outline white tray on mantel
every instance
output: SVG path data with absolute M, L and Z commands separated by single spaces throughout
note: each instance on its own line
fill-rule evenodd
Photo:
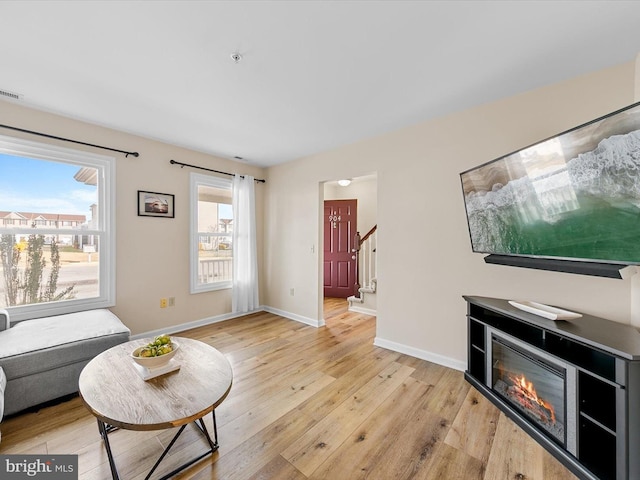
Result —
M 552 320 L 566 320 L 577 319 L 583 316 L 579 313 L 561 309 L 540 303 L 529 301 L 521 302 L 509 301 L 507 302 L 518 309 Z

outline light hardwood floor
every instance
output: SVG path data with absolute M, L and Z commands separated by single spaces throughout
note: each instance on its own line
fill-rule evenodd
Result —
M 216 411 L 220 446 L 219 451 L 176 476 L 181 479 L 256 480 L 260 479 L 313 480 L 391 479 L 566 480 L 577 478 L 463 380 L 463 373 L 374 346 L 375 317 L 347 312 L 345 300 L 326 299 L 325 304 L 326 326 L 318 329 L 268 313 L 260 313 L 184 332 L 179 335 L 211 344 L 227 356 L 234 370 L 234 384 L 228 397 Z M 80 480 L 111 479 L 106 455 L 94 420 L 77 397 L 58 404 L 3 420 L 0 453 L 78 454 Z M 138 432 L 119 430 L 109 435 L 122 480 L 141 480 L 172 436 L 172 431 Z M 165 462 L 167 468 L 198 451 L 204 451 L 204 444 L 194 428 L 189 425 Z

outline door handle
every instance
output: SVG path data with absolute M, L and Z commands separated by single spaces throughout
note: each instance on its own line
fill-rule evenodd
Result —
M 352 257 L 350 257 L 354 260 L 356 260 L 356 255 L 352 255 Z

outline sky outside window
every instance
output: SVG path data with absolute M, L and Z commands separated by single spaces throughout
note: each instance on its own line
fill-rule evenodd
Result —
M 7 211 L 68 214 L 90 216 L 89 206 L 97 202 L 97 186 L 86 185 L 75 180 L 74 176 L 81 167 L 50 161 L 0 154 L 0 210 Z

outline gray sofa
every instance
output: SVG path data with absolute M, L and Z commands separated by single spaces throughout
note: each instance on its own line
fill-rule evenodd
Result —
M 97 309 L 80 312 L 28 320 L 12 323 L 6 310 L 0 310 L 0 398 L 0 418 L 34 406 L 78 391 L 78 378 L 83 367 L 95 356 L 111 347 L 129 340 L 130 331 L 113 313 L 106 309 Z M 3 390 L 2 379 L 6 377 L 6 385 Z

